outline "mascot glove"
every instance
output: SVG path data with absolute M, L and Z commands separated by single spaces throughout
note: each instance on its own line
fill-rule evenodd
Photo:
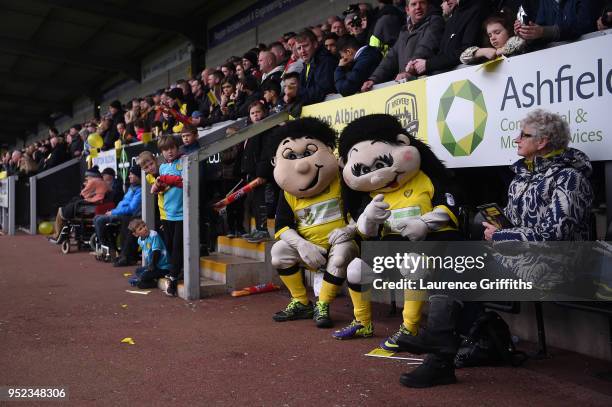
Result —
M 330 245 L 335 245 L 339 244 L 353 240 L 356 233 L 357 227 L 356 223 L 352 223 L 344 227 L 333 230 L 328 236 L 328 240 Z
M 378 193 L 366 207 L 357 222 L 358 231 L 367 237 L 377 236 L 378 232 L 378 226 L 391 216 L 391 212 L 388 210 L 389 204 L 384 201 L 384 195 Z
M 452 221 L 448 213 L 442 209 L 437 208 L 432 211 L 421 216 L 421 218 L 428 226 L 429 230 L 434 231 L 438 230 L 448 225 Z
M 398 222 L 397 222 L 396 226 L 402 236 L 407 238 L 412 241 L 417 241 L 424 240 L 430 230 L 424 220 L 419 217 L 414 217 L 412 218 L 407 218 Z
M 323 248 L 308 241 L 302 237 L 294 229 L 288 229 L 279 236 L 281 240 L 287 243 L 288 245 L 297 250 L 301 258 L 308 267 L 313 269 L 317 269 L 324 265 L 327 261 L 326 257 L 327 251 Z

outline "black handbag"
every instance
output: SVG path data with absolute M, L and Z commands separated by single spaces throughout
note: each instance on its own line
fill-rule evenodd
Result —
M 489 366 L 506 365 L 519 366 L 527 360 L 527 355 L 523 352 L 517 351 L 512 340 L 509 328 L 505 321 L 495 311 L 489 311 L 482 314 L 474 323 L 467 336 L 463 337 L 455 358 L 455 365 L 457 368 L 481 366 Z

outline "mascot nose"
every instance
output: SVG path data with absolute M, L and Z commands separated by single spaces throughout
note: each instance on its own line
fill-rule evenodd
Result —
M 370 181 L 372 185 L 376 185 L 383 180 L 384 177 L 383 177 L 379 175 L 373 175 L 370 179 Z
M 310 166 L 305 160 L 297 160 L 297 162 L 295 166 L 296 171 L 299 173 L 304 174 L 309 172 Z

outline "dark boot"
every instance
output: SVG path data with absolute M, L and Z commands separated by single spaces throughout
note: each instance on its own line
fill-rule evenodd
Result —
M 453 355 L 449 355 L 429 354 L 421 365 L 409 373 L 403 373 L 400 377 L 400 383 L 405 386 L 412 388 L 426 388 L 434 386 L 456 383 L 455 369 Z
M 426 328 L 419 331 L 418 336 L 403 335 L 397 340 L 400 350 L 414 354 L 437 353 L 441 353 L 454 355 L 457 350 L 457 340 L 455 329 L 458 313 L 460 309 L 460 304 L 456 301 L 446 296 L 435 296 L 430 297 L 429 310 Z

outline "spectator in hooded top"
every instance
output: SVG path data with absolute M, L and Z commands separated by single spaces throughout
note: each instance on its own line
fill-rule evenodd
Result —
M 363 84 L 376 68 L 381 60 L 382 56 L 378 48 L 366 45 L 361 46 L 356 38 L 352 36 L 347 35 L 340 38 L 338 42 L 338 50 L 341 57 L 338 66 L 335 71 L 335 86 L 338 92 L 344 96 L 349 96 L 358 92 L 361 88 Z
M 276 80 L 280 80 L 283 72 L 283 66 L 278 66 L 277 63 L 275 54 L 270 51 L 261 51 L 258 58 L 259 64 L 259 68 L 262 73 L 262 78 L 261 76 L 262 83 L 270 79 Z
M 284 75 L 284 79 L 282 84 L 284 96 L 283 95 L 283 100 L 285 104 L 285 109 L 289 114 L 295 118 L 300 117 L 303 103 L 298 95 L 299 94 L 300 78 L 300 74 L 296 72 L 291 72 Z
M 281 67 L 281 73 L 288 59 L 288 54 L 283 45 L 279 42 L 274 42 L 269 45 L 269 51 L 275 55 L 276 61 L 276 65 Z
M 470 46 L 478 42 L 480 35 L 480 28 L 484 20 L 489 14 L 490 7 L 488 0 L 459 0 L 457 6 L 447 21 L 444 30 L 437 54 L 429 58 L 422 57 L 411 60 L 406 67 L 406 71 L 413 76 L 425 74 L 430 74 L 451 69 L 460 64 L 460 55 Z
M 596 31 L 597 27 L 596 23 L 598 18 L 601 14 L 601 0 L 567 0 L 563 1 L 553 0 L 540 0 L 537 14 L 533 20 L 531 15 L 527 17 L 529 21 L 523 22 L 516 20 L 514 26 L 515 33 L 520 37 L 528 41 L 552 42 L 555 41 L 570 41 L 590 32 Z
M 412 77 L 405 69 L 409 61 L 419 58 L 429 59 L 436 54 L 444 28 L 444 21 L 439 15 L 431 14 L 429 0 L 409 0 L 406 9 L 407 17 L 407 24 L 402 30 L 397 41 L 361 88 L 362 92 L 370 90 L 374 84 L 387 82 L 394 79 L 398 81 Z
M 309 30 L 304 30 L 296 37 L 298 54 L 305 66 L 301 74 L 300 81 L 299 97 L 304 104 L 309 104 L 322 102 L 327 94 L 335 93 L 334 80 L 334 72 L 338 62 L 338 59 L 332 55 L 322 46 L 318 42 L 314 34 Z
M 401 11 L 393 5 L 392 0 L 378 0 L 380 7 L 377 14 L 376 22 L 373 29 L 372 34 L 369 40 L 369 45 L 378 48 L 385 55 L 389 48 L 394 45 L 399 35 L 400 30 L 404 23 L 404 17 Z

